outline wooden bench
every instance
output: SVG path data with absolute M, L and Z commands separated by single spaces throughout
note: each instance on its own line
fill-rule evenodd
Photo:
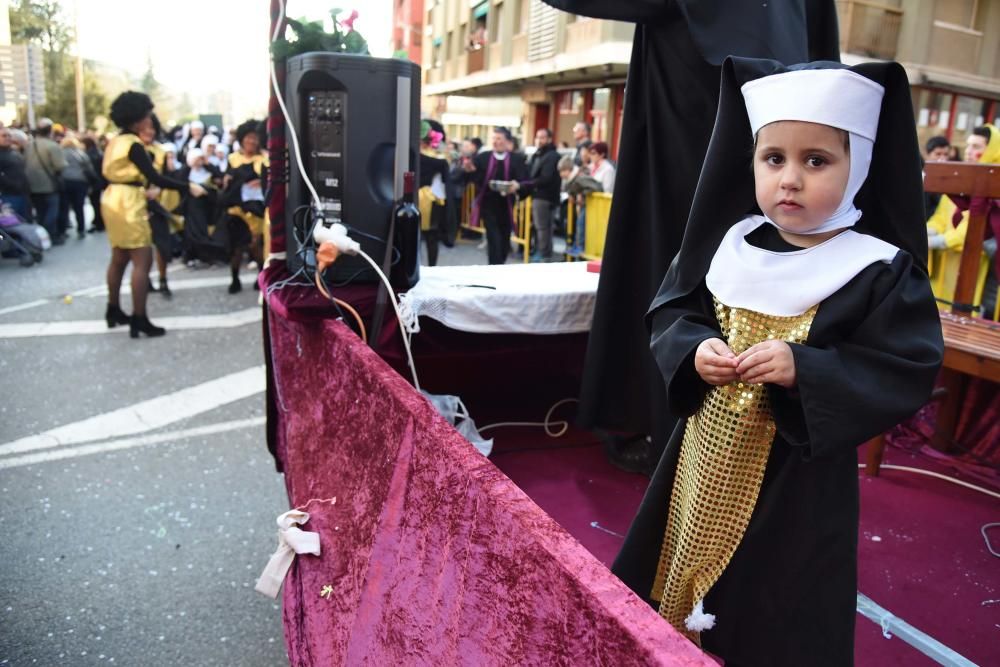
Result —
M 932 445 L 943 452 L 950 448 L 970 377 L 1000 382 L 1000 324 L 973 316 L 973 302 L 987 220 L 984 214 L 970 215 L 951 311 L 940 314 L 945 350 L 941 379 L 944 391 L 939 393 L 942 401 Z M 924 190 L 933 193 L 956 193 L 970 197 L 1000 198 L 1000 166 L 958 163 L 927 163 L 925 167 Z M 866 470 L 869 475 L 878 476 L 885 444 L 884 435 L 869 442 Z

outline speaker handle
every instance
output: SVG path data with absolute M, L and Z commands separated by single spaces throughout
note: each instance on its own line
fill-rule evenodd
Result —
M 409 159 L 411 102 L 411 77 L 397 76 L 396 114 L 396 137 L 394 171 L 394 205 L 403 198 L 403 173 L 409 170 Z M 373 350 L 378 350 L 378 340 L 384 320 L 388 297 L 384 283 L 379 281 L 369 340 L 369 344 Z M 391 212 L 385 247 L 385 253 L 382 264 L 383 271 L 387 277 L 390 273 L 394 246 L 394 217 Z

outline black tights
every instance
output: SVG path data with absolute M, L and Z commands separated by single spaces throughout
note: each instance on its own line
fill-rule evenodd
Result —
M 120 308 L 120 290 L 125 270 L 130 262 L 132 263 L 131 283 L 133 314 L 137 316 L 145 316 L 149 281 L 149 273 L 152 262 L 152 248 L 148 246 L 140 248 L 129 249 L 113 247 L 111 259 L 107 269 L 108 303 Z

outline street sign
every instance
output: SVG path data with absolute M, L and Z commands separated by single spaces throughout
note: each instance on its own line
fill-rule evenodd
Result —
M 45 75 L 42 49 L 36 44 L 15 44 L 13 45 L 0 45 L 0 80 L 3 84 L 7 101 L 34 106 L 46 103 L 45 84 Z

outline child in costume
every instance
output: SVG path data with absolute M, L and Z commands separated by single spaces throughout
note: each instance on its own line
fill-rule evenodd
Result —
M 858 504 L 856 447 L 914 413 L 929 397 L 943 356 L 941 329 L 927 278 L 921 166 L 905 71 L 896 63 L 870 63 L 851 68 L 828 62 L 786 67 L 773 61 L 732 58 L 725 62 L 718 116 L 681 249 L 647 315 L 653 353 L 666 383 L 669 410 L 682 418 L 660 462 L 614 566 L 615 573 L 683 633 L 732 665 L 849 665 L 853 662 Z

